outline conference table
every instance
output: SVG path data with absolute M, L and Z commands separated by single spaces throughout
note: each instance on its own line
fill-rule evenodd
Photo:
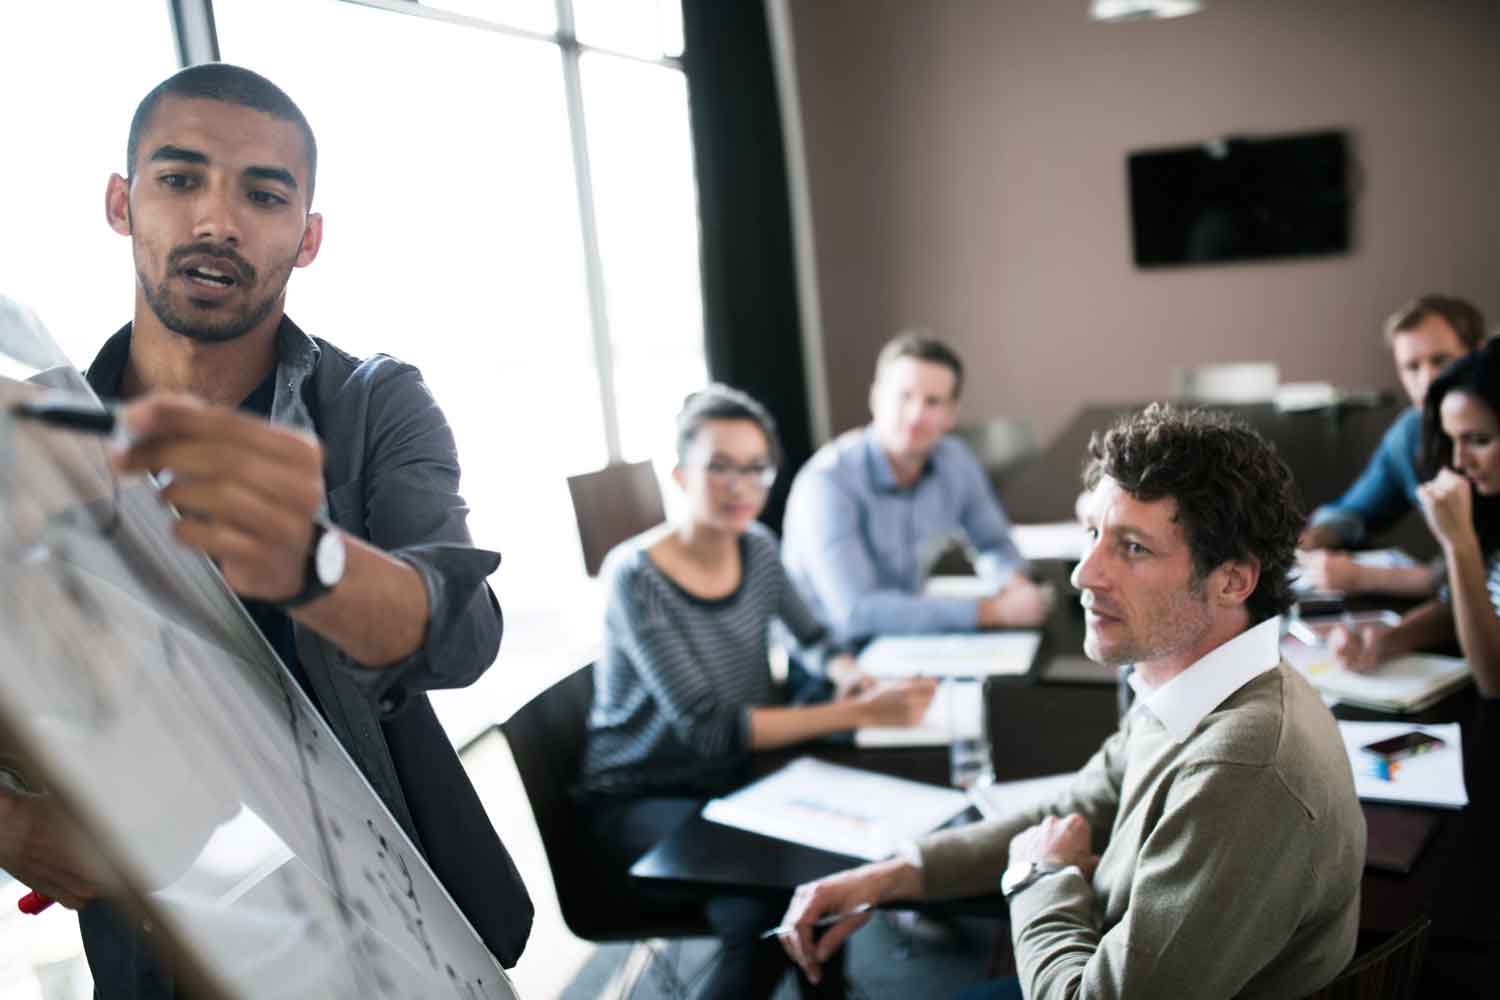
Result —
M 1500 703 L 1486 702 L 1468 686 L 1408 719 L 1421 723 L 1457 722 L 1461 725 L 1469 806 L 1459 811 L 1441 811 L 1434 836 L 1407 875 L 1366 869 L 1361 900 L 1361 952 L 1425 915 L 1433 921 L 1421 996 L 1490 995 L 1500 978 L 1500 816 Z M 1075 592 L 1067 584 L 1068 562 L 1034 562 L 1033 573 L 1057 585 L 1061 598 L 1043 629 L 1042 643 L 1026 675 L 991 677 L 984 688 L 996 780 L 1011 780 L 1077 769 L 1116 726 L 1120 709 L 1119 685 L 1107 681 L 1059 683 L 1053 675 L 1081 655 L 1085 621 Z M 709 895 L 783 893 L 801 883 L 851 867 L 858 859 L 770 838 L 707 821 L 701 815 L 690 818 L 636 862 L 631 874 L 643 880 Z M 1273 442 L 1287 461 L 1309 508 L 1333 498 L 1357 475 L 1398 408 L 1389 404 L 1334 414 L 1281 414 L 1269 406 L 1229 407 Z M 1008 470 L 1002 485 L 1006 507 L 1019 524 L 1069 518 L 1088 436 L 1130 408 L 1097 406 L 1083 410 L 1048 450 L 1021 469 Z M 824 742 L 756 756 L 755 774 L 761 776 L 801 754 L 934 784 L 948 783 L 948 755 L 945 747 L 871 749 Z M 1005 916 L 1004 900 L 994 893 L 920 908 L 956 914 Z M 1419 520 L 1403 524 L 1402 545 L 1420 555 L 1434 550 Z M 1341 719 L 1390 720 L 1389 716 L 1340 705 L 1333 712 Z M 977 820 L 972 808 L 954 822 Z

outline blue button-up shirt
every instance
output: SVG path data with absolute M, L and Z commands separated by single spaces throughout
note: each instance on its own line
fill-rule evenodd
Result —
M 931 562 L 953 541 L 973 550 L 978 571 L 998 588 L 1025 563 L 1009 534 L 1009 524 L 982 468 L 966 445 L 952 435 L 939 441 L 920 479 L 912 487 L 898 487 L 888 459 L 867 427 L 846 433 L 820 449 L 796 475 L 785 512 L 783 558 L 790 574 L 809 604 L 841 641 L 859 640 L 881 634 L 976 630 L 978 626 L 978 599 L 923 596 L 921 590 Z
M 1421 443 L 1422 411 L 1414 407 L 1403 412 L 1389 428 L 1366 469 L 1346 493 L 1337 500 L 1315 510 L 1310 521 L 1314 526 L 1328 525 L 1337 533 L 1342 544 L 1349 546 L 1363 544 L 1371 537 L 1392 526 L 1417 503 L 1417 488 L 1422 483 L 1416 466 Z

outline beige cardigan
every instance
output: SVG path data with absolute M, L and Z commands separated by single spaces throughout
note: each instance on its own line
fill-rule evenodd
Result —
M 1011 837 L 1048 814 L 1081 813 L 1090 824 L 1101 859 L 1091 883 L 1073 870 L 1044 878 L 1014 896 L 1010 905 L 1013 943 L 1024 992 L 1028 998 L 1154 998 L 1303 997 L 1328 983 L 1352 957 L 1357 935 L 1365 830 L 1348 759 L 1335 722 L 1312 687 L 1284 663 L 1255 677 L 1208 714 L 1186 741 L 1176 744 L 1144 706 L 1136 705 L 1052 807 L 934 835 L 919 843 L 927 897 L 941 898 L 997 891 Z

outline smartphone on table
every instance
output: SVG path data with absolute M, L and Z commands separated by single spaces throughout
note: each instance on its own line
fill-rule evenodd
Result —
M 1445 741 L 1440 738 L 1419 730 L 1413 730 L 1364 745 L 1360 749 L 1388 763 L 1391 763 L 1433 750 L 1438 749 L 1445 745 Z

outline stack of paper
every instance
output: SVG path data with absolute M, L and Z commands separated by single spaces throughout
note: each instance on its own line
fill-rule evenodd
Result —
M 990 633 L 893 636 L 879 638 L 864 649 L 858 658 L 861 669 L 866 673 L 878 677 L 940 676 L 980 676 L 1022 674 L 1028 671 L 1041 641 L 1040 631 L 1008 631 Z
M 1282 639 L 1282 654 L 1322 693 L 1339 701 L 1387 712 L 1413 712 L 1434 703 L 1447 694 L 1468 682 L 1471 675 L 1463 658 L 1425 654 L 1408 655 L 1383 663 L 1369 673 L 1356 673 L 1342 668 L 1326 648 L 1307 645 L 1291 637 Z
M 963 792 L 828 763 L 806 756 L 728 796 L 706 802 L 701 814 L 709 821 L 870 861 L 887 857 L 901 845 L 934 830 L 969 806 L 969 801 Z
M 1461 727 L 1457 724 L 1419 726 L 1396 722 L 1359 722 L 1339 721 L 1339 727 L 1353 768 L 1356 792 L 1361 800 L 1459 809 L 1468 803 L 1462 763 Z M 1378 776 L 1374 756 L 1361 749 L 1368 744 L 1415 730 L 1428 733 L 1444 741 L 1445 746 L 1398 761 L 1390 778 Z

